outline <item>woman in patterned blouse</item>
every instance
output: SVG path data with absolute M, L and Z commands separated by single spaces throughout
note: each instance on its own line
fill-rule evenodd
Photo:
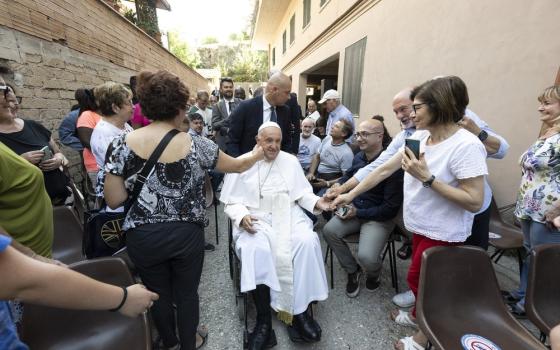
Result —
M 195 336 L 199 319 L 199 306 L 198 289 L 204 258 L 204 232 L 205 212 L 204 179 L 205 171 L 214 168 L 221 172 L 241 172 L 249 168 L 258 160 L 263 158 L 262 149 L 255 149 L 252 153 L 235 159 L 221 152 L 216 144 L 206 138 L 192 137 L 187 133 L 181 132 L 171 140 L 148 176 L 136 201 L 132 205 L 124 221 L 123 229 L 127 231 L 127 245 L 129 254 L 146 286 L 160 295 L 160 299 L 153 304 L 152 317 L 166 349 L 195 349 Z M 119 207 L 130 195 L 136 177 L 162 138 L 172 129 L 180 129 L 186 113 L 189 91 L 178 77 L 166 71 L 141 72 L 138 78 L 137 94 L 143 113 L 153 122 L 149 125 L 115 138 L 106 165 L 105 198 L 110 208 Z M 173 303 L 177 305 L 178 338 L 176 332 Z
M 538 109 L 541 115 L 540 119 L 548 129 L 520 158 L 520 163 L 522 170 L 522 178 L 517 200 L 515 215 L 521 222 L 524 239 L 524 247 L 528 252 L 535 247 L 547 243 L 560 243 L 560 231 L 553 224 L 553 219 L 560 215 L 560 85 L 548 87 L 538 98 L 540 105 Z M 527 283 L 529 258 L 527 257 L 522 268 L 519 289 L 510 293 L 507 299 L 511 304 L 511 311 L 518 316 L 524 316 L 524 300 Z

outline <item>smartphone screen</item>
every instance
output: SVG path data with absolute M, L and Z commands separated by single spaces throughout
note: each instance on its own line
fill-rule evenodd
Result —
M 52 158 L 53 156 L 53 154 L 49 146 L 45 146 L 40 150 L 44 152 L 44 155 L 41 161 L 42 162 L 43 162 Z
M 419 140 L 411 139 L 405 139 L 405 147 L 409 148 L 414 154 L 417 160 L 418 159 L 420 158 L 420 142 Z

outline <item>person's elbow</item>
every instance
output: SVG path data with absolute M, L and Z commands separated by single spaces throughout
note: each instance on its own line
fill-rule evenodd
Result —
M 483 192 L 479 193 L 478 193 L 473 196 L 472 196 L 470 200 L 466 201 L 464 208 L 470 212 L 475 213 L 476 213 L 480 211 L 482 207 L 484 201 L 484 197 L 482 193 Z

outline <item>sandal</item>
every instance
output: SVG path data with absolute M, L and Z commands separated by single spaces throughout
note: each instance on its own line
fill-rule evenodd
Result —
M 409 312 L 401 310 L 398 310 L 398 314 L 391 313 L 391 319 L 396 323 L 403 326 L 407 326 L 416 328 L 418 327 L 415 321 L 411 319 Z
M 208 338 L 208 328 L 204 325 L 199 325 L 197 329 L 197 338 L 196 345 L 195 349 L 199 349 L 203 347 L 206 343 Z M 203 341 L 199 344 L 198 345 L 198 340 L 199 336 L 202 340 Z
M 395 345 L 394 348 L 399 349 L 397 347 L 398 343 L 402 343 L 404 345 L 403 350 L 425 350 L 425 347 L 420 345 L 414 340 L 412 336 L 411 336 L 400 339 Z
M 403 244 L 399 250 L 398 248 L 397 255 L 398 257 L 403 260 L 406 260 L 411 256 L 412 252 L 412 248 L 411 244 L 407 243 L 403 243 Z

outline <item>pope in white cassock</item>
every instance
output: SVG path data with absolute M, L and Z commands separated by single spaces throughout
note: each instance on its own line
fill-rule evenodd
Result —
M 309 316 L 307 310 L 310 302 L 325 300 L 329 295 L 319 239 L 313 228 L 312 222 L 302 209 L 318 214 L 323 210 L 329 210 L 329 205 L 325 199 L 316 196 L 306 178 L 296 157 L 280 150 L 282 134 L 279 125 L 273 122 L 266 122 L 258 129 L 257 144 L 263 148 L 265 158 L 243 173 L 226 175 L 220 199 L 225 205 L 225 212 L 233 222 L 233 234 L 236 252 L 241 261 L 241 292 L 252 291 L 257 311 L 257 322 L 249 340 L 249 349 L 264 349 L 276 345 L 276 338 L 271 326 L 271 307 L 278 311 L 278 318 L 288 324 L 290 337 L 294 341 L 314 342 L 320 340 L 321 329 L 316 321 Z

